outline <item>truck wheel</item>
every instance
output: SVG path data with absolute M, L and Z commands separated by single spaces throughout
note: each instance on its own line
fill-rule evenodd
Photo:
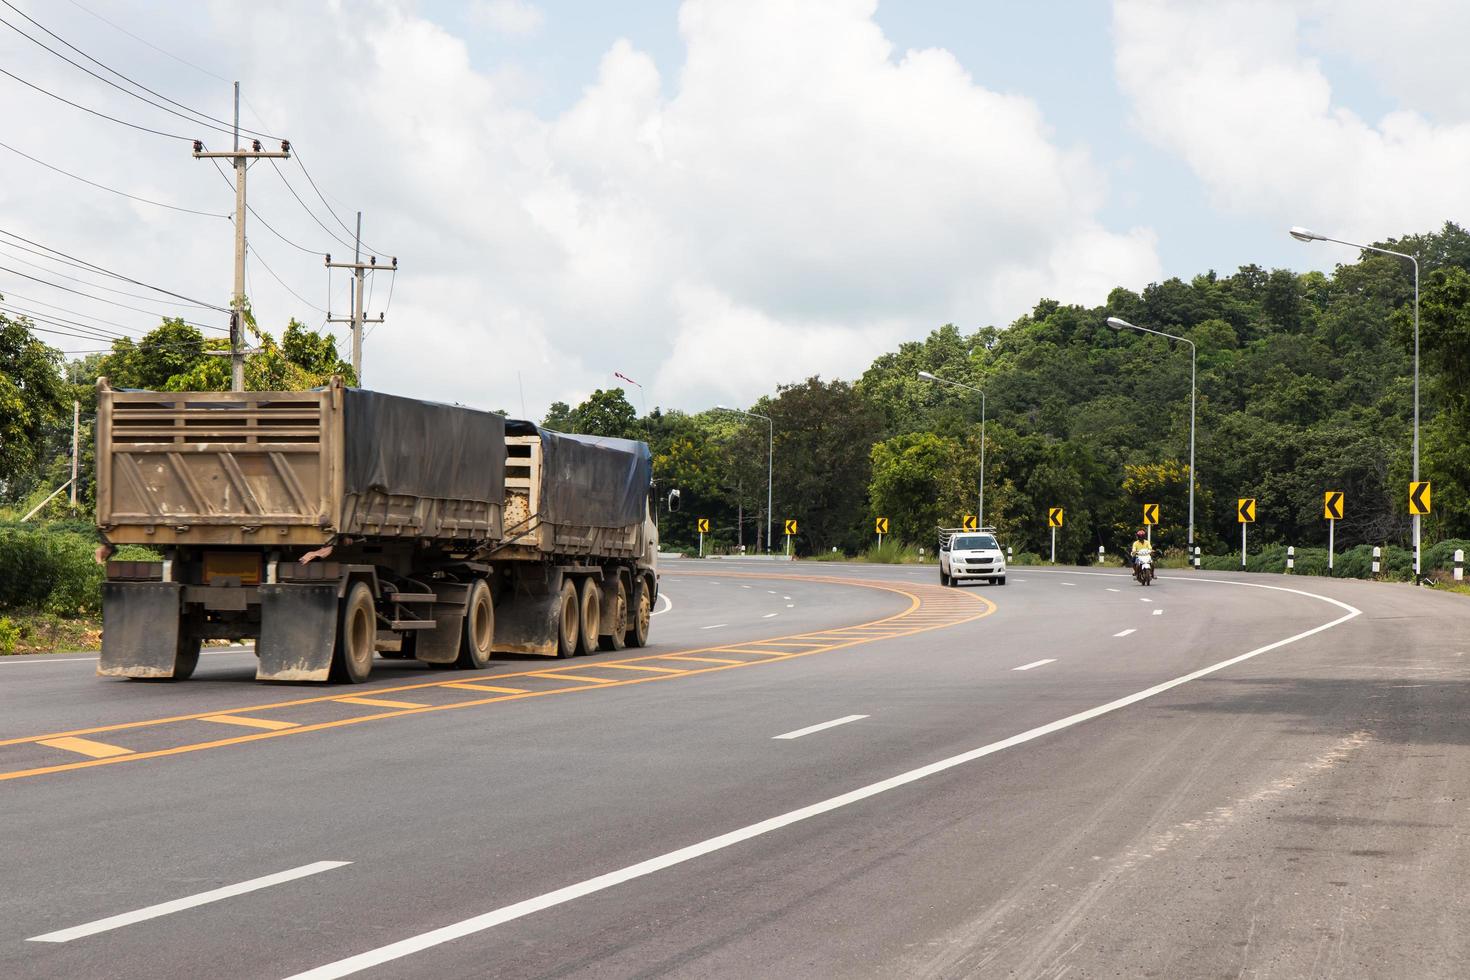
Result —
M 181 626 L 175 658 L 173 680 L 185 680 L 190 678 L 198 665 L 202 643 L 202 639 L 192 636 Z
M 950 583 L 950 575 L 941 569 L 940 574 L 941 586 L 948 586 Z
M 333 680 L 360 683 L 367 680 L 371 672 L 376 644 L 376 611 L 372 593 L 367 583 L 358 581 L 352 585 L 342 605 L 332 667 Z
M 625 648 L 628 613 L 627 590 L 620 576 L 617 581 L 614 605 L 614 616 L 612 622 L 601 624 L 610 631 L 600 636 L 599 640 L 601 649 L 605 651 L 617 651 Z
M 578 647 L 580 618 L 576 586 L 569 577 L 564 581 L 558 604 L 558 635 L 557 658 L 569 658 L 575 656 Z
M 459 669 L 478 670 L 485 668 L 491 659 L 494 634 L 494 606 L 491 591 L 484 579 L 476 579 L 471 589 L 463 622 L 459 655 L 455 663 Z
M 600 631 L 601 590 L 595 580 L 586 576 L 578 589 L 579 609 L 579 632 L 577 650 L 577 655 L 588 655 L 597 651 Z
M 651 588 L 645 580 L 636 588 L 637 602 L 636 607 L 633 611 L 632 621 L 625 635 L 626 646 L 640 648 L 647 646 L 650 629 L 652 609 Z

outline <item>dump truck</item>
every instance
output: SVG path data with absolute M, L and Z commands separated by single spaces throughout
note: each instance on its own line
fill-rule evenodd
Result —
M 193 674 L 204 640 L 254 641 L 258 680 L 363 682 L 379 656 L 475 670 L 499 652 L 561 657 L 647 645 L 658 585 L 656 527 L 649 517 L 652 458 L 642 442 L 562 434 L 483 411 L 332 384 L 302 392 L 166 392 L 114 390 L 104 378 L 98 382 L 96 516 L 104 560 L 118 544 L 144 545 L 163 557 L 156 561 L 106 560 L 100 676 L 180 680 Z

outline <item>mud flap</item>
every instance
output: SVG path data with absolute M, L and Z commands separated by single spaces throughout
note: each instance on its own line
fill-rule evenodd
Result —
M 182 584 L 174 582 L 108 582 L 103 583 L 103 623 L 102 648 L 97 670 L 99 676 L 143 678 L 170 678 L 174 676 L 182 608 Z
M 562 573 L 553 570 L 548 572 L 542 581 L 525 581 L 496 605 L 493 650 L 498 653 L 513 653 L 557 657 L 560 622 L 560 604 Z
M 257 644 L 258 664 L 257 679 L 280 681 L 328 681 L 338 628 L 339 609 L 337 583 L 320 584 L 264 584 L 258 587 L 261 604 L 261 632 Z
M 435 589 L 437 600 L 432 608 L 432 615 L 436 623 L 435 629 L 417 631 L 414 637 L 414 657 L 420 662 L 434 664 L 450 664 L 456 661 L 459 654 L 469 586 L 461 583 L 437 583 Z

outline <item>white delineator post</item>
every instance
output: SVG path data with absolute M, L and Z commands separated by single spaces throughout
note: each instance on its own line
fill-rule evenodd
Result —
M 1197 545 L 1194 547 L 1193 564 L 1196 569 L 1200 569 L 1202 564 L 1201 551 L 1201 547 Z
M 1456 549 L 1453 558 L 1454 563 L 1453 578 L 1455 582 L 1462 582 L 1464 578 L 1463 561 L 1464 563 L 1464 553 L 1463 549 Z
M 1105 563 L 1105 547 L 1101 544 L 1098 549 L 1098 564 L 1101 565 Z
M 1380 573 L 1381 567 L 1381 553 L 1382 551 L 1380 546 L 1373 547 L 1373 556 L 1371 568 L 1372 574 L 1376 576 Z
M 1294 570 L 1294 546 L 1288 546 L 1286 562 L 1286 569 L 1288 573 Z

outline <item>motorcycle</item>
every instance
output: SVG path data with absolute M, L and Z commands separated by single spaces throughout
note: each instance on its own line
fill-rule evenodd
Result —
M 1154 562 L 1152 552 L 1148 550 L 1143 550 L 1133 554 L 1133 576 L 1138 583 L 1144 586 L 1150 585 L 1154 578 Z

